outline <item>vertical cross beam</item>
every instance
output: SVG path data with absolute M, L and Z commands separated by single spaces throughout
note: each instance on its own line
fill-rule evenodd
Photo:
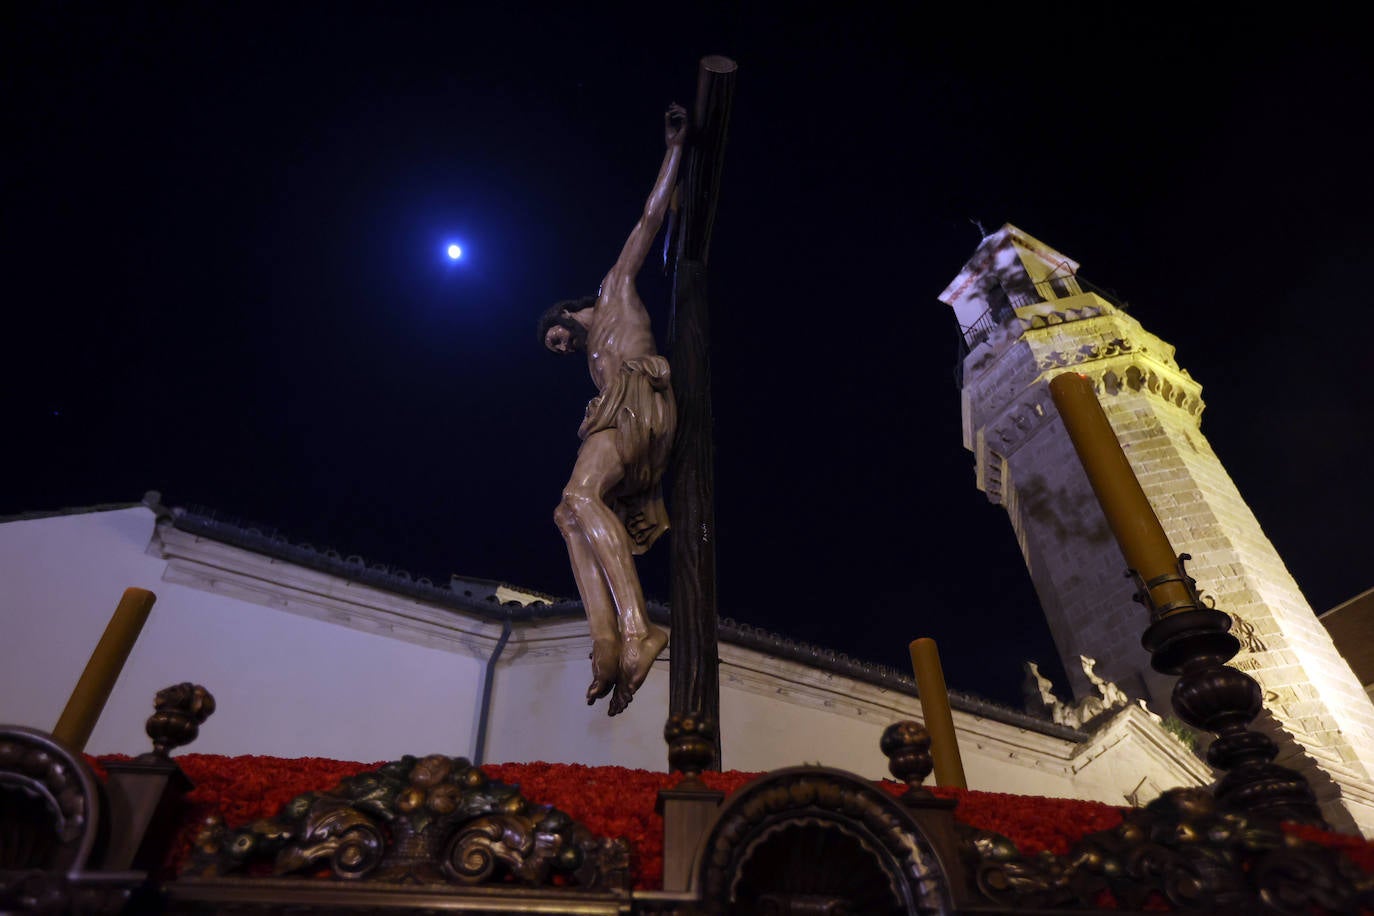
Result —
M 710 384 L 707 266 L 737 65 L 729 58 L 713 55 L 700 60 L 690 139 L 679 190 L 679 207 L 674 227 L 676 247 L 673 259 L 673 317 L 670 338 L 672 376 L 679 417 L 677 438 L 670 464 L 671 586 L 670 725 L 690 720 L 696 738 L 710 735 L 713 759 L 703 766 L 683 761 L 684 744 L 675 762 L 670 738 L 670 769 L 679 772 L 720 768 L 715 545 L 713 441 Z

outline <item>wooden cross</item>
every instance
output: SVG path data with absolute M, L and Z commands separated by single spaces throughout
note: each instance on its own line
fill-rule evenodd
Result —
M 737 66 L 730 58 L 714 55 L 701 59 L 689 143 L 678 191 L 678 207 L 665 245 L 672 248 L 673 310 L 669 341 L 674 392 L 678 407 L 678 430 L 671 460 L 670 555 L 671 632 L 669 730 L 686 716 L 708 724 L 697 736 L 711 739 L 711 760 L 696 768 L 720 769 L 718 644 L 716 595 L 713 443 L 710 384 L 707 264 Z M 670 739 L 670 769 L 691 772 L 694 767 L 681 754 L 674 758 L 674 741 Z M 698 739 L 699 757 L 704 757 L 705 746 Z

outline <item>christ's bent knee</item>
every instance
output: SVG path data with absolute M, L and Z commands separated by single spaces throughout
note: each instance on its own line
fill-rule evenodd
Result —
M 586 512 L 594 497 L 578 490 L 569 489 L 564 491 L 562 499 L 554 510 L 554 517 L 555 523 L 559 529 L 565 532 L 577 531 Z
M 575 513 L 569 505 L 565 502 L 560 502 L 556 507 L 553 514 L 554 521 L 559 530 L 565 533 L 569 532 L 577 528 L 577 521 Z

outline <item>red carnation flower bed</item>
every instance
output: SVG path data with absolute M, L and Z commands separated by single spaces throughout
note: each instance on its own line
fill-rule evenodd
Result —
M 554 805 L 598 835 L 622 838 L 630 843 L 632 882 L 636 889 L 658 889 L 662 880 L 662 818 L 654 812 L 658 790 L 676 785 L 679 775 L 619 767 L 537 763 L 483 765 L 487 777 L 519 787 L 522 794 L 533 802 Z M 318 758 L 232 757 L 187 753 L 175 758 L 196 787 L 187 797 L 189 809 L 167 864 L 172 874 L 184 860 L 205 817 L 218 813 L 230 828 L 274 814 L 299 793 L 328 790 L 345 778 L 383 765 Z M 994 832 L 1009 838 L 1024 856 L 1046 851 L 1061 856 L 1083 835 L 1120 825 L 1124 808 L 1093 802 L 935 787 L 931 791 L 938 796 L 957 799 L 955 818 L 975 828 Z M 1374 845 L 1362 839 L 1293 825 L 1290 831 L 1311 841 L 1343 849 L 1363 869 L 1374 873 Z M 712 788 L 729 794 L 762 774 L 730 771 L 703 773 L 703 781 Z M 905 793 L 906 786 L 889 780 L 878 784 L 896 797 Z M 98 759 L 88 758 L 99 774 L 104 775 Z

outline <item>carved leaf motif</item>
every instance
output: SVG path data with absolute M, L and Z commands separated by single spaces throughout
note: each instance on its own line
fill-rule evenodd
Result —
M 1177 908 L 1197 912 L 1238 912 L 1265 909 L 1286 913 L 1308 913 L 1316 907 L 1329 912 L 1355 912 L 1358 905 L 1374 905 L 1374 881 L 1338 852 L 1285 836 L 1276 824 L 1217 812 L 1212 796 L 1202 790 L 1170 790 L 1143 809 L 1130 813 L 1117 829 L 1087 836 L 1066 856 L 1007 857 L 1003 838 L 981 832 L 965 833 L 961 840 L 965 855 L 978 863 L 975 884 L 985 898 L 1010 907 L 1092 906 L 1100 893 L 1109 891 L 1124 908 L 1144 907 L 1152 894 L 1159 894 Z
M 446 851 L 442 867 L 445 873 L 462 883 L 474 884 L 489 880 L 499 863 L 503 864 L 519 875 L 526 871 L 526 858 L 535 848 L 533 832 L 527 819 L 514 816 L 493 816 L 478 820 L 458 831 L 451 840 Z
M 279 875 L 294 872 L 327 857 L 335 874 L 344 878 L 358 878 L 368 873 L 380 861 L 385 844 L 384 834 L 369 817 L 354 808 L 345 800 L 327 796 L 319 799 L 306 817 L 299 842 L 286 846 L 277 856 L 275 871 Z
M 286 804 L 278 815 L 228 832 L 220 821 L 209 825 L 198 840 L 189 874 L 226 875 L 241 871 L 249 863 L 273 858 L 276 875 L 299 872 L 327 861 L 335 876 L 350 879 L 475 883 L 492 877 L 500 865 L 526 883 L 549 883 L 551 873 L 565 875 L 582 887 L 622 887 L 627 879 L 628 849 L 624 841 L 599 839 L 558 809 L 529 802 L 514 786 L 490 780 L 466 759 L 432 756 L 421 759 L 409 757 L 346 779 L 327 792 L 302 794 Z

